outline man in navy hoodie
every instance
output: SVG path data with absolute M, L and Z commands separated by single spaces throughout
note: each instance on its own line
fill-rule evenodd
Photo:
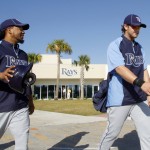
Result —
M 34 111 L 34 107 L 31 90 L 31 86 L 30 88 L 29 86 L 30 90 L 24 90 L 26 91 L 22 94 L 19 93 L 10 88 L 8 84 L 10 78 L 13 78 L 13 74 L 14 72 L 15 66 L 20 65 L 28 65 L 28 57 L 26 53 L 22 50 L 19 47 L 19 43 L 24 43 L 24 34 L 25 34 L 24 30 L 28 30 L 29 28 L 29 24 L 24 24 L 19 21 L 16 19 L 8 19 L 1 23 L 0 28 L 0 40 L 2 40 L 1 44 L 0 45 L 0 138 L 2 137 L 7 128 L 9 128 L 15 140 L 15 150 L 26 150 L 29 148 L 28 147 L 29 126 L 30 126 L 29 114 L 32 114 Z M 17 85 L 17 80 L 16 83 Z

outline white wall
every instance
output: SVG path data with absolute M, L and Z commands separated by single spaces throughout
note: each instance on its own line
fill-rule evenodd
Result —
M 34 64 L 33 69 L 32 67 L 32 72 L 36 74 L 37 80 L 40 79 L 56 79 L 57 77 L 57 55 L 43 54 L 42 55 L 42 61 L 39 63 Z M 60 64 L 60 79 L 80 79 L 80 71 L 81 67 L 79 66 L 72 65 L 72 60 L 70 59 L 61 59 L 61 62 L 64 64 Z M 107 65 L 105 64 L 91 64 L 89 65 L 89 69 L 87 72 L 85 69 L 84 74 L 84 78 L 87 79 L 104 79 L 106 76 L 107 69 Z

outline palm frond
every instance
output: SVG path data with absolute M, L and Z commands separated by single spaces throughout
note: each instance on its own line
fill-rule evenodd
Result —
M 32 53 L 28 53 L 28 62 L 33 63 L 41 62 L 42 58 L 43 57 L 39 54 Z
M 54 40 L 52 43 L 48 44 L 47 49 L 46 47 L 46 52 L 50 52 L 49 51 L 53 53 L 55 52 L 56 53 L 60 53 L 58 54 L 64 53 L 71 54 L 72 52 L 71 46 L 62 39 L 58 40 Z

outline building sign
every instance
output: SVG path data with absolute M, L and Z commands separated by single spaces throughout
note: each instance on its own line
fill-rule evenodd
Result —
M 72 76 L 77 75 L 77 70 L 73 69 L 62 68 L 62 75 Z

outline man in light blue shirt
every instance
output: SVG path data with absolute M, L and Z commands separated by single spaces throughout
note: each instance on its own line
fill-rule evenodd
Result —
M 150 121 L 150 107 L 149 109 L 150 103 L 150 86 L 149 75 L 147 69 L 147 65 L 145 61 L 143 49 L 141 45 L 134 39 L 138 37 L 141 27 L 146 28 L 146 25 L 142 23 L 140 17 L 134 14 L 130 14 L 125 18 L 123 23 L 122 28 L 123 35 L 109 44 L 107 54 L 108 70 L 112 77 L 112 78 L 109 84 L 107 105 L 108 109 L 107 111 L 108 115 L 108 124 L 106 129 L 101 139 L 100 143 L 99 150 L 109 150 L 111 146 L 119 134 L 121 130 L 124 123 L 128 116 L 132 116 L 131 117 L 135 124 L 138 134 L 140 140 L 141 150 L 149 150 L 150 146 L 150 127 L 149 129 Z

